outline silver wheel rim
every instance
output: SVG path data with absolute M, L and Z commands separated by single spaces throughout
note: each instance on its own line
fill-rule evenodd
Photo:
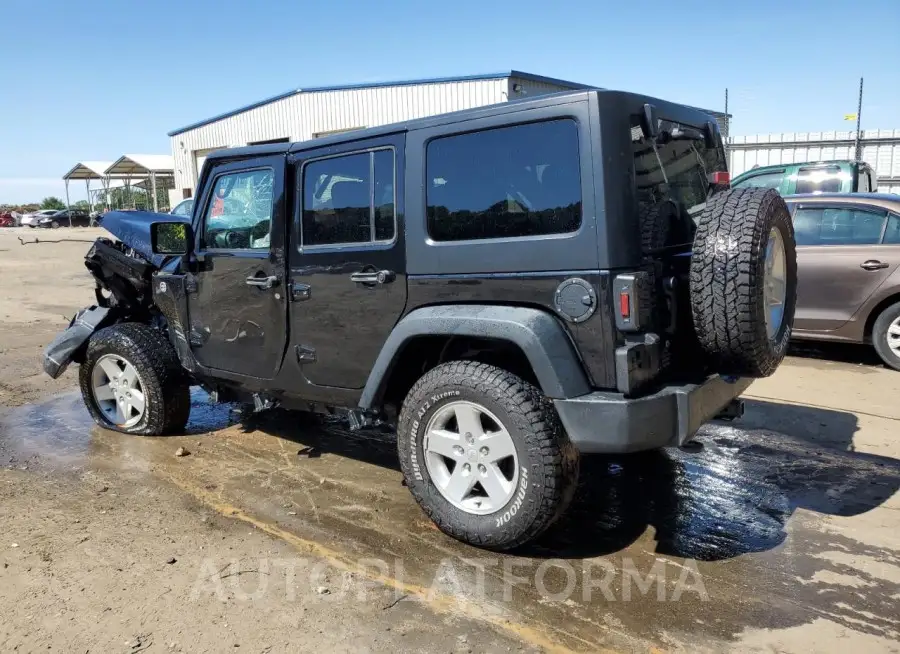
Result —
M 473 402 L 457 401 L 441 407 L 429 421 L 426 427 L 423 447 L 426 468 L 434 484 L 443 497 L 457 508 L 474 515 L 484 515 L 500 511 L 514 495 L 518 480 L 518 460 L 513 439 L 503 424 L 486 408 Z
M 108 354 L 101 357 L 94 365 L 91 376 L 91 388 L 93 397 L 100 412 L 110 423 L 121 428 L 129 428 L 139 423 L 144 416 L 146 399 L 141 379 L 134 365 L 119 355 Z
M 885 336 L 887 345 L 896 356 L 900 357 L 900 317 L 891 322 L 888 328 Z
M 766 329 L 769 339 L 775 338 L 783 322 L 784 308 L 786 296 L 786 258 L 784 244 L 780 231 L 773 227 L 770 231 L 765 259 L 764 294 Z

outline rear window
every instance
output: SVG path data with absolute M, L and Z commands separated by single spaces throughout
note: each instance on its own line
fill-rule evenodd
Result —
M 834 165 L 823 167 L 800 167 L 797 177 L 795 193 L 800 194 L 811 193 L 840 192 L 841 188 L 843 175 L 840 166 Z
M 676 200 L 687 211 L 700 209 L 705 203 L 710 190 L 709 173 L 727 170 L 723 150 L 719 147 L 708 147 L 701 129 L 666 120 L 659 120 L 659 137 L 655 141 L 644 133 L 639 115 L 631 118 L 631 138 L 634 161 L 636 194 L 640 205 L 652 206 L 666 199 Z
M 581 222 L 581 187 L 577 123 L 570 119 L 561 119 L 492 129 L 438 138 L 428 143 L 426 155 L 427 185 L 426 191 L 428 232 L 433 240 L 442 241 L 526 237 L 577 231 Z

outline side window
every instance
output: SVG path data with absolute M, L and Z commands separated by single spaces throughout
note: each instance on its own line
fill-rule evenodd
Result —
M 820 235 L 823 209 L 809 209 L 799 208 L 794 212 L 793 221 L 796 245 L 800 246 L 813 245 L 820 245 Z
M 883 244 L 896 245 L 900 245 L 900 216 L 894 214 L 890 214 L 888 220 L 883 239 Z
M 203 242 L 206 248 L 215 249 L 268 249 L 273 205 L 274 171 L 268 168 L 221 174 L 215 179 L 212 196 L 206 209 Z
M 798 172 L 795 191 L 797 194 L 812 193 L 837 192 L 841 192 L 841 170 L 839 166 L 835 165 L 834 166 L 814 167 L 801 167 Z
M 794 215 L 795 238 L 798 245 L 871 245 L 880 243 L 885 220 L 884 212 L 854 209 L 848 207 L 830 208 L 799 208 Z
M 577 123 L 570 119 L 560 119 L 437 138 L 428 144 L 426 154 L 426 193 L 428 234 L 437 241 L 522 237 L 573 232 L 579 228 L 581 221 L 581 189 Z
M 395 233 L 394 151 L 384 149 L 334 157 L 313 161 L 305 165 L 302 172 L 303 206 L 301 225 L 302 246 L 313 246 L 362 243 L 393 240 Z
M 760 174 L 748 177 L 731 186 L 734 188 L 749 188 L 778 189 L 783 181 L 785 171 L 784 169 Z

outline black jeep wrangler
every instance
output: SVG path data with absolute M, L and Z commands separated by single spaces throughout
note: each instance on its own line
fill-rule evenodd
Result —
M 499 550 L 534 539 L 564 511 L 576 485 L 580 454 L 636 451 L 684 444 L 707 419 L 740 414 L 738 397 L 754 377 L 771 375 L 785 355 L 794 314 L 796 279 L 795 245 L 788 210 L 775 190 L 729 189 L 723 141 L 712 117 L 691 108 L 629 93 L 594 90 L 544 96 L 298 143 L 265 145 L 215 152 L 205 162 L 192 217 L 178 223 L 173 216 L 138 212 L 107 213 L 100 224 L 119 239 L 97 239 L 85 261 L 97 281 L 96 305 L 82 311 L 47 350 L 44 370 L 57 377 L 72 360 L 80 364 L 80 386 L 87 409 L 101 426 L 130 434 L 153 435 L 183 430 L 190 410 L 189 385 L 201 385 L 216 400 L 317 411 L 345 411 L 354 426 L 396 423 L 401 470 L 415 499 L 442 530 L 461 541 Z

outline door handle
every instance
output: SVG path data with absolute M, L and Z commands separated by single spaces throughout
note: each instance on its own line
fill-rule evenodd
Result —
M 868 260 L 859 265 L 862 269 L 869 271 L 873 271 L 888 268 L 890 264 L 876 260 Z
M 278 284 L 278 277 L 274 276 L 262 277 L 250 277 L 246 278 L 246 284 L 252 286 L 267 290 L 272 288 Z
M 372 285 L 377 284 L 385 284 L 393 282 L 397 275 L 392 271 L 388 270 L 379 270 L 381 271 L 361 272 L 352 273 L 350 276 L 352 282 Z
M 311 287 L 309 284 L 299 283 L 295 283 L 290 284 L 291 298 L 294 301 L 302 301 L 310 299 L 311 295 Z

